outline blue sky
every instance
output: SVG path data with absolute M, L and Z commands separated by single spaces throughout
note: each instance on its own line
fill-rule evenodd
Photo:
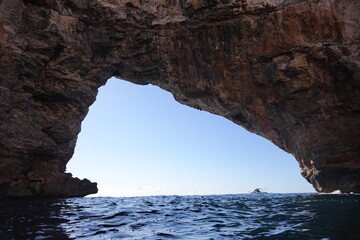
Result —
M 96 101 L 91 107 L 88 115 L 83 122 L 74 155 L 68 164 L 67 171 L 80 178 L 87 178 L 98 183 L 99 192 L 97 196 L 126 196 L 215 194 L 244 193 L 259 187 L 264 188 L 269 192 L 314 192 L 312 186 L 301 177 L 299 167 L 295 159 L 264 138 L 248 132 L 241 127 L 222 117 L 182 105 L 174 100 L 171 94 L 155 86 L 140 86 L 119 79 L 111 78 L 104 87 L 100 88 Z

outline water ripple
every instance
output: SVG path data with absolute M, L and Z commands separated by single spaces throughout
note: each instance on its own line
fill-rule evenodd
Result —
M 251 239 L 322 239 L 359 239 L 360 234 L 359 225 L 360 205 L 359 196 L 343 196 L 296 194 L 242 194 L 236 195 L 201 196 L 171 196 L 124 198 L 92 198 L 13 200 L 0 200 L 0 239 L 127 239 Z

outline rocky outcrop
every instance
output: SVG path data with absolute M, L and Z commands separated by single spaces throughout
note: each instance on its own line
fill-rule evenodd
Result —
M 95 100 L 98 88 L 106 83 L 107 78 L 114 76 L 139 84 L 154 84 L 172 93 L 178 102 L 223 116 L 253 132 L 268 139 L 281 148 L 293 154 L 299 162 L 303 175 L 318 191 L 327 192 L 339 189 L 344 192 L 360 192 L 360 53 L 359 49 L 360 33 L 360 2 L 356 0 L 177 0 L 1 0 L 0 8 L 0 196 L 83 196 L 97 191 L 96 185 L 87 180 L 75 179 L 65 172 L 66 164 L 72 156 L 78 134 L 89 107 Z

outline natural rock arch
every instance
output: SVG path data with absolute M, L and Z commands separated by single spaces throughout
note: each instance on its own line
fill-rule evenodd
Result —
M 154 1 L 138 0 L 117 1 L 113 0 L 74 0 L 70 1 L 48 0 L 3 0 L 0 4 L 0 72 L 0 195 L 5 196 L 82 196 L 96 191 L 96 185 L 86 180 L 73 179 L 70 175 L 64 173 L 67 162 L 72 156 L 81 122 L 95 99 L 98 89 L 112 75 L 140 84 L 151 83 L 171 92 L 178 101 L 187 105 L 221 115 L 255 133 L 265 137 L 284 150 L 293 154 L 300 164 L 303 176 L 319 191 L 327 192 L 339 189 L 345 192 L 360 192 L 360 151 L 359 140 L 360 80 L 359 25 L 360 3 L 355 0 L 286 1 L 282 0 L 216 0 L 212 1 L 194 0 L 158 0 Z

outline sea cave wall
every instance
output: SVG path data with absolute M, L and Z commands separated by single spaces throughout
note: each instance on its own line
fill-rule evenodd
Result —
M 97 191 L 96 183 L 72 177 L 70 173 L 65 173 L 67 163 L 72 156 L 81 124 L 96 97 L 98 88 L 113 76 L 138 84 L 153 84 L 171 92 L 176 100 L 189 106 L 223 116 L 252 132 L 265 137 L 284 150 L 294 155 L 299 163 L 302 175 L 320 192 L 339 190 L 346 192 L 360 192 L 360 126 L 360 1 L 352 0 L 122 0 L 1 0 L 0 8 L 0 196 L 18 197 L 31 196 L 83 196 Z

